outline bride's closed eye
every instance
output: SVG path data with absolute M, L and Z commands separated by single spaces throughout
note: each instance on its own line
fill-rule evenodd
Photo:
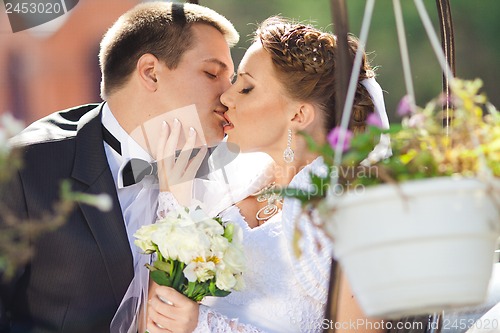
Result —
M 238 92 L 241 94 L 248 94 L 252 89 L 253 91 L 253 87 L 249 87 L 251 88 L 244 88 Z

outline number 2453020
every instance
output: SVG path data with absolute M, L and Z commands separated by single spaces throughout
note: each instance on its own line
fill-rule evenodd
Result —
M 481 319 L 477 320 L 467 319 L 450 319 L 444 318 L 442 325 L 442 330 L 451 329 L 468 329 L 474 327 L 478 329 L 497 329 L 500 327 L 498 319 Z
M 8 2 L 5 3 L 6 13 L 11 14 L 15 13 L 20 14 L 55 14 L 62 13 L 64 10 L 60 3 L 37 3 L 31 2 L 17 3 L 15 4 Z

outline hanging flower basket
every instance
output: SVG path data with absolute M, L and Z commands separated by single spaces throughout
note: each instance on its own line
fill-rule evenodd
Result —
M 497 241 L 500 235 L 500 114 L 479 91 L 481 87 L 481 81 L 462 81 L 455 79 L 452 84 L 453 121 L 448 133 L 442 129 L 441 98 L 432 101 L 424 108 L 415 109 L 403 102 L 399 112 L 405 117 L 400 125 L 393 125 L 388 131 L 371 124 L 365 133 L 345 135 L 346 143 L 339 167 L 334 161 L 341 131 L 332 131 L 328 143 L 319 145 L 308 137 L 310 148 L 322 155 L 328 170 L 322 175 L 310 175 L 314 192 L 286 190 L 289 194 L 303 201 L 304 207 L 316 207 L 319 214 L 320 225 L 333 240 L 334 255 L 345 273 L 357 300 L 367 316 L 395 319 L 403 317 L 438 312 L 446 309 L 480 304 L 485 300 L 492 269 Z M 388 140 L 381 140 L 381 135 L 390 135 L 392 156 L 387 157 L 387 149 L 380 149 Z
M 494 260 L 494 252 L 500 232 L 500 181 L 486 184 L 476 179 L 459 179 L 445 177 L 408 182 L 400 185 L 382 185 L 367 189 L 363 194 L 349 194 L 340 198 L 328 223 L 329 230 L 334 236 L 334 254 L 341 265 L 362 308 L 368 316 L 387 318 L 398 318 L 408 315 L 428 314 L 445 309 L 479 304 L 485 300 Z

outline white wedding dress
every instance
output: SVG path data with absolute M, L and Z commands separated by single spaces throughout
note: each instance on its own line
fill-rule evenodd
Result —
M 282 210 L 260 226 L 252 229 L 247 224 L 235 203 L 258 191 L 270 183 L 273 163 L 269 156 L 262 153 L 240 154 L 231 162 L 216 154 L 228 154 L 222 144 L 212 155 L 211 161 L 223 161 L 221 166 L 216 166 L 212 163 L 209 179 L 197 180 L 194 191 L 195 202 L 202 205 L 210 216 L 220 215 L 225 221 L 231 221 L 242 228 L 246 267 L 243 276 L 245 287 L 242 291 L 234 291 L 226 297 L 206 297 L 200 306 L 198 325 L 194 333 L 226 333 L 230 332 L 245 333 L 263 332 L 270 333 L 320 332 L 328 291 L 331 260 L 331 246 L 329 241 L 317 227 L 313 226 L 308 217 L 302 213 L 300 201 L 288 198 L 284 199 Z M 110 333 L 137 332 L 137 322 L 146 318 L 138 318 L 139 309 L 147 294 L 148 274 L 142 263 L 136 268 L 136 275 L 130 286 L 111 325 Z M 306 190 L 310 185 L 309 171 L 319 174 L 327 172 L 322 160 L 318 158 L 299 172 L 291 181 L 290 186 Z M 160 193 L 158 211 L 159 217 L 168 211 L 178 209 L 177 203 L 171 193 Z M 299 258 L 294 255 L 294 234 L 298 229 L 302 235 L 298 244 L 302 254 Z
M 331 260 L 331 246 L 328 239 L 309 220 L 302 212 L 300 201 L 285 197 L 282 211 L 272 217 L 261 226 L 251 229 L 243 218 L 237 206 L 231 205 L 219 214 L 225 220 L 235 222 L 243 231 L 243 238 L 247 267 L 244 273 L 245 290 L 234 292 L 225 297 L 205 297 L 200 308 L 199 323 L 195 332 L 239 332 L 243 333 L 258 332 L 278 333 L 305 332 L 320 332 L 327 297 Z M 220 200 L 220 193 L 216 196 L 209 190 L 205 195 L 205 203 L 218 199 L 212 206 L 217 205 L 219 210 L 221 202 L 238 201 L 255 192 L 255 188 L 260 189 L 267 179 L 264 172 L 265 158 L 260 161 L 254 156 L 241 156 L 224 168 L 226 173 L 224 177 L 232 192 L 231 200 Z M 322 173 L 326 172 L 322 159 L 318 158 L 298 173 L 293 179 L 289 186 L 304 189 L 310 187 L 309 172 Z M 302 254 L 299 259 L 293 254 L 293 240 L 296 224 L 302 235 L 299 244 Z M 214 191 L 221 192 L 220 179 L 214 183 Z M 256 162 L 261 164 L 256 169 Z

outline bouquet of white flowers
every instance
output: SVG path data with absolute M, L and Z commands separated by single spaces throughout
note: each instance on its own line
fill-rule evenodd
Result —
M 151 272 L 150 277 L 160 285 L 172 287 L 194 301 L 201 301 L 204 296 L 226 296 L 233 290 L 240 290 L 244 285 L 242 277 L 245 261 L 242 243 L 242 231 L 237 225 L 223 222 L 220 218 L 211 218 L 199 207 L 192 209 L 183 207 L 168 213 L 154 224 L 142 227 L 134 234 L 135 244 L 147 254 L 155 254 L 153 265 L 146 265 Z

